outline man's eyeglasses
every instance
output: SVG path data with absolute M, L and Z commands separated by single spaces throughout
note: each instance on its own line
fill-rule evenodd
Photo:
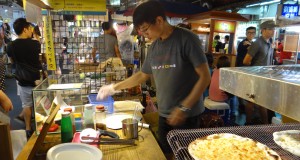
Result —
M 256 34 L 256 32 L 247 32 L 247 34 Z
M 143 33 L 147 32 L 149 28 L 150 28 L 152 24 L 149 24 L 148 27 L 144 28 L 146 29 L 140 29 L 139 27 L 138 31 L 142 33 Z

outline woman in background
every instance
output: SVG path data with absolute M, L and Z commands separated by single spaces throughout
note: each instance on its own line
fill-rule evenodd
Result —
M 209 98 L 214 101 L 221 102 L 227 102 L 229 99 L 229 94 L 219 88 L 220 70 L 220 68 L 225 67 L 230 67 L 230 62 L 227 56 L 220 56 L 217 63 L 217 68 L 213 71 L 210 85 L 209 90 Z

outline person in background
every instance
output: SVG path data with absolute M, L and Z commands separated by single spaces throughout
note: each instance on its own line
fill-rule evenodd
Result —
M 253 40 L 256 34 L 256 27 L 251 27 L 253 26 L 246 28 L 246 38 L 242 41 L 239 43 L 237 50 L 236 65 L 234 66 L 239 67 L 246 66 L 243 63 L 243 61 L 247 53 L 249 48 L 253 42 Z
M 13 78 L 14 74 L 13 76 L 13 72 L 12 70 L 13 66 L 12 66 L 11 62 L 6 53 L 7 51 L 7 45 L 10 41 L 11 43 L 11 31 L 10 27 L 11 28 L 8 23 L 3 23 L 1 26 L 1 30 L 0 35 L 3 39 L 2 44 L 2 48 L 0 47 L 3 53 L 4 53 L 3 58 L 4 56 L 4 60 L 6 64 L 6 77 L 9 78 Z
M 223 45 L 221 41 L 220 43 L 220 36 L 218 35 L 217 34 L 214 38 L 213 44 L 212 47 L 214 48 L 215 52 L 219 52 L 220 49 L 223 49 Z
M 6 112 L 11 111 L 13 109 L 13 105 L 11 101 L 8 97 L 4 92 L 5 90 L 5 64 L 2 58 L 0 58 L 0 105 L 4 110 Z
M 247 28 L 246 29 L 246 38 L 242 41 L 239 44 L 237 50 L 236 64 L 235 65 L 236 67 L 240 67 L 244 66 L 243 61 L 247 53 L 249 48 L 253 42 L 253 40 L 256 34 L 256 27 L 251 26 Z M 246 103 L 243 99 L 238 97 L 239 107 L 239 111 L 241 112 L 245 112 L 245 103 Z
M 41 47 L 39 42 L 35 40 L 32 40 L 32 34 L 33 29 L 31 23 L 27 22 L 25 18 L 19 18 L 14 21 L 13 27 L 15 32 L 18 36 L 16 40 L 8 44 L 7 53 L 13 64 L 14 63 L 21 63 L 26 64 L 39 70 L 43 70 L 41 64 L 39 60 L 39 54 L 41 51 Z M 25 123 L 25 127 L 27 136 L 30 137 L 33 132 L 31 126 L 31 120 L 33 105 L 32 94 L 32 90 L 35 86 L 35 82 L 22 81 L 18 80 L 18 87 L 23 108 L 22 112 L 17 116 L 21 119 L 24 119 Z
M 11 28 L 8 23 L 4 23 L 3 22 L 2 27 L 4 34 L 4 43 L 7 45 L 10 41 L 11 43 Z
M 33 38 L 32 36 L 33 40 L 37 40 L 40 44 L 41 42 L 41 35 L 40 30 L 38 25 L 36 25 L 35 27 L 34 25 L 33 32 Z
M 168 132 L 174 129 L 189 129 L 198 128 L 200 124 L 199 117 L 204 110 L 202 94 L 210 82 L 210 76 L 207 61 L 204 53 L 200 45 L 200 41 L 197 35 L 188 30 L 173 26 L 169 24 L 166 18 L 165 12 L 159 1 L 148 1 L 138 5 L 133 14 L 133 23 L 138 32 L 153 42 L 149 48 L 147 56 L 140 71 L 125 80 L 115 84 L 108 85 L 101 87 L 97 95 L 97 99 L 103 99 L 110 95 L 114 94 L 116 90 L 119 90 L 133 87 L 143 83 L 153 76 L 157 91 L 158 110 L 159 114 L 158 140 L 161 147 L 167 158 L 171 159 L 173 155 L 172 151 L 167 141 L 166 137 Z
M 0 53 L 1 57 L 0 58 L 4 57 L 3 56 L 4 50 L 4 32 L 3 27 L 0 27 Z
M 223 44 L 224 53 L 227 54 L 228 54 L 228 50 L 230 37 L 231 36 L 227 35 L 224 37 L 225 42 Z
M 228 57 L 226 56 L 222 56 L 218 58 L 216 69 L 213 71 L 210 85 L 209 90 L 209 98 L 214 101 L 221 102 L 227 102 L 229 99 L 230 96 L 232 96 L 219 88 L 220 70 L 220 68 L 225 67 L 230 67 L 230 62 Z
M 1 57 L 0 60 L 0 90 L 5 91 L 5 71 L 6 73 L 5 63 Z
M 102 25 L 102 29 L 104 30 L 104 34 L 99 37 L 95 38 L 94 44 L 92 52 L 92 57 L 95 64 L 96 62 L 96 53 L 98 49 L 99 55 L 101 58 L 101 54 L 104 54 L 105 58 L 107 59 L 111 57 L 119 57 L 121 60 L 121 55 L 119 50 L 117 38 L 115 36 L 111 35 L 113 31 L 113 29 L 110 22 L 103 22 Z M 104 53 L 100 53 L 102 52 L 100 46 L 101 48 L 101 43 L 104 43 Z
M 274 47 L 272 36 L 273 37 L 275 33 L 275 27 L 278 27 L 276 26 L 274 21 L 271 20 L 263 22 L 260 26 L 261 32 L 262 35 L 254 42 L 252 44 L 249 48 L 247 53 L 243 61 L 243 64 L 247 66 L 263 66 L 272 65 L 273 61 L 273 57 Z M 245 125 L 252 124 L 253 124 L 252 119 L 255 104 L 251 102 L 248 102 L 245 107 L 246 115 L 246 121 Z M 270 123 L 272 117 L 268 118 L 268 111 L 265 107 L 259 106 L 262 123 L 266 124 Z M 274 112 L 269 112 L 270 113 L 274 114 Z
M 32 39 L 38 41 L 41 45 L 41 35 L 40 30 L 38 25 L 34 25 L 36 26 L 33 25 L 33 31 Z M 47 69 L 47 60 L 45 54 L 42 54 L 42 58 L 41 56 L 42 59 L 40 61 L 42 65 L 43 69 L 43 77 L 44 75 L 43 79 L 47 77 L 48 76 Z M 36 83 L 38 84 L 41 82 Z

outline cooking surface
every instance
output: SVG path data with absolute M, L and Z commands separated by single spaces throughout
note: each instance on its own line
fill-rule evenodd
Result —
M 300 130 L 300 124 L 283 124 L 281 125 L 270 125 L 248 126 L 229 127 L 215 128 L 200 129 L 184 130 L 173 130 L 168 133 L 167 139 L 175 155 L 176 159 L 184 160 L 187 159 L 193 159 L 188 152 L 188 145 L 193 141 L 198 138 L 206 136 L 213 134 L 222 133 L 230 133 L 250 138 L 268 146 L 270 148 L 276 152 L 281 156 L 282 160 L 300 160 L 300 158 L 294 155 L 289 152 L 284 150 L 273 141 L 273 132 L 287 130 Z

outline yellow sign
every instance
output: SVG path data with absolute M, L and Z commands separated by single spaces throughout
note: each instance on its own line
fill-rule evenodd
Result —
M 55 10 L 74 11 L 90 11 L 105 12 L 106 10 L 106 0 L 63 0 L 65 1 L 59 0 L 41 0 L 46 4 L 47 4 L 52 8 Z
M 225 21 L 217 20 L 215 22 L 214 31 L 217 32 L 232 33 L 236 32 L 235 31 L 235 26 L 236 22 L 229 21 Z
M 44 28 L 45 46 L 46 54 L 48 70 L 56 70 L 56 62 L 54 50 L 53 39 L 52 31 L 51 16 L 44 16 L 43 18 L 44 24 Z

